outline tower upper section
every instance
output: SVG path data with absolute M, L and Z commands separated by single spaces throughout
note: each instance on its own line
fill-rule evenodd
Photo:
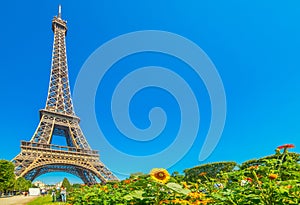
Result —
M 67 22 L 61 18 L 61 8 L 59 5 L 59 10 L 58 15 L 53 18 L 52 23 L 52 29 L 54 33 L 54 37 L 52 57 L 52 63 L 48 94 L 46 105 L 46 110 L 53 112 L 70 115 L 75 115 L 72 102 L 69 84 L 68 71 L 67 59 L 66 50 L 66 42 L 65 38 L 67 31 Z
M 67 22 L 64 20 L 62 20 L 61 15 L 61 7 L 59 4 L 59 9 L 58 14 L 56 17 L 55 15 L 52 21 L 52 29 L 55 34 L 55 30 L 59 30 L 58 29 L 65 33 L 66 35 L 67 29 Z

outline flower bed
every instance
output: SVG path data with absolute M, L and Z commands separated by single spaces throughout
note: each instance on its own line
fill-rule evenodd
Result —
M 222 205 L 235 204 L 237 205 L 242 204 L 272 204 L 276 205 L 285 204 L 300 204 L 300 162 L 299 154 L 295 153 L 289 153 L 287 150 L 294 147 L 291 145 L 284 145 L 277 148 L 275 154 L 261 159 L 248 161 L 239 166 L 232 162 L 213 163 L 196 167 L 185 171 L 185 176 L 174 173 L 171 175 L 164 169 L 153 169 L 149 174 L 133 176 L 120 182 L 110 183 L 104 185 L 84 186 L 75 190 L 70 195 L 68 203 L 75 205 L 94 204 L 112 205 L 125 204 L 178 204 L 182 205 L 187 204 L 191 205 L 212 204 Z

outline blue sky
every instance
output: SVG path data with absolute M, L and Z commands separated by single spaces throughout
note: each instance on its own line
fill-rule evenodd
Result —
M 227 109 L 226 122 L 220 141 L 210 156 L 205 161 L 199 162 L 198 157 L 210 124 L 211 116 L 211 107 L 209 95 L 201 79 L 195 76 L 191 69 L 178 58 L 158 53 L 145 52 L 132 55 L 119 61 L 108 71 L 99 85 L 95 99 L 95 110 L 98 122 L 104 136 L 109 143 L 124 153 L 139 156 L 154 154 L 162 150 L 174 141 L 181 122 L 180 109 L 174 97 L 169 93 L 156 87 L 146 88 L 132 98 L 129 111 L 132 122 L 142 130 L 149 126 L 148 113 L 150 109 L 157 106 L 163 108 L 168 118 L 165 129 L 156 140 L 143 143 L 130 140 L 120 133 L 111 117 L 110 104 L 113 91 L 119 81 L 128 73 L 143 66 L 160 66 L 169 68 L 187 80 L 198 101 L 201 118 L 199 133 L 190 150 L 173 166 L 169 168 L 171 172 L 175 170 L 180 171 L 204 163 L 218 161 L 235 161 L 240 163 L 246 160 L 271 154 L 278 145 L 292 143 L 296 145 L 295 151 L 300 152 L 300 93 L 300 63 L 299 59 L 300 37 L 300 3 L 296 1 L 195 1 L 143 1 L 133 0 L 131 1 L 90 1 L 82 2 L 60 1 L 1 1 L 0 14 L 2 21 L 0 31 L 0 53 L 1 129 L 0 158 L 11 159 L 20 152 L 20 140 L 30 140 L 38 124 L 39 116 L 38 110 L 44 108 L 47 93 L 51 62 L 53 35 L 51 28 L 51 20 L 57 13 L 58 4 L 62 4 L 62 17 L 68 21 L 67 48 L 70 84 L 73 91 L 77 77 L 84 63 L 97 48 L 116 37 L 130 32 L 146 30 L 158 30 L 171 32 L 182 36 L 194 42 L 206 53 L 214 64 L 222 80 L 226 95 Z M 75 111 L 82 120 L 81 126 L 92 148 L 100 150 L 101 159 L 108 167 L 127 166 L 127 174 L 140 171 L 149 172 L 149 167 L 142 171 L 136 163 L 120 162 L 113 156 L 109 156 L 100 140 L 103 136 L 95 137 L 89 122 L 89 115 L 76 107 L 75 101 Z M 53 183 L 66 176 L 74 182 L 79 182 L 77 178 L 61 173 L 41 177 L 46 183 Z M 116 174 L 121 177 L 125 177 L 116 170 Z

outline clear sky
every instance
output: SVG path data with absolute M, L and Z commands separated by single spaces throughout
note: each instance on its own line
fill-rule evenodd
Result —
M 278 145 L 292 142 L 296 147 L 293 151 L 300 152 L 300 57 L 300 3 L 296 1 L 274 1 L 268 0 L 236 1 L 197 1 L 161 1 L 157 0 L 147 1 L 62 1 L 1 1 L 0 12 L 1 21 L 0 34 L 0 88 L 1 96 L 0 105 L 1 111 L 0 158 L 11 160 L 20 152 L 20 140 L 30 140 L 39 122 L 38 110 L 45 107 L 50 72 L 53 35 L 51 28 L 51 20 L 57 13 L 58 4 L 62 4 L 62 18 L 68 21 L 67 48 L 70 84 L 72 92 L 87 59 L 97 48 L 120 35 L 132 32 L 148 30 L 167 31 L 181 36 L 193 42 L 203 50 L 214 64 L 224 86 L 227 108 L 225 125 L 219 142 L 211 154 L 203 161 L 199 161 L 199 154 L 210 126 L 213 107 L 208 90 L 202 79 L 196 76 L 194 70 L 179 58 L 159 52 L 142 52 L 126 56 L 114 64 L 105 74 L 97 88 L 94 108 L 99 128 L 103 132 L 99 134 L 91 121 L 91 114 L 82 109 L 82 105 L 89 102 L 74 100 L 76 114 L 82 119 L 81 126 L 91 147 L 100 151 L 101 160 L 122 179 L 127 174 L 140 171 L 148 172 L 150 168 L 167 164 L 170 157 L 155 161 L 149 160 L 148 166 L 134 161 L 127 161 L 111 153 L 106 145 L 102 143 L 104 138 L 109 144 L 122 153 L 132 156 L 152 156 L 162 152 L 176 140 L 177 133 L 183 120 L 180 105 L 172 94 L 158 86 L 150 86 L 138 91 L 130 101 L 129 109 L 120 112 L 128 113 L 133 124 L 140 129 L 146 129 L 151 125 L 148 116 L 150 110 L 155 107 L 161 107 L 165 112 L 167 120 L 162 132 L 154 139 L 146 141 L 133 140 L 121 133 L 113 118 L 111 109 L 112 95 L 117 85 L 127 74 L 142 67 L 153 66 L 163 67 L 173 71 L 186 80 L 199 104 L 200 128 L 192 145 L 186 154 L 181 154 L 178 162 L 167 168 L 171 171 L 180 171 L 203 163 L 219 161 L 232 161 L 241 162 L 271 154 Z M 78 178 L 63 173 L 43 175 L 40 179 L 48 183 L 54 183 L 66 176 L 73 182 L 80 182 Z M 186 132 L 187 141 L 192 137 Z M 62 143 L 61 139 L 55 139 L 57 143 Z M 191 117 L 189 124 L 194 122 Z

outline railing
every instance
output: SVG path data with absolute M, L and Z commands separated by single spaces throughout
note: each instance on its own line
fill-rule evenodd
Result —
M 22 148 L 37 149 L 49 150 L 50 151 L 55 150 L 67 152 L 80 153 L 92 155 L 99 155 L 99 152 L 95 150 L 90 150 L 73 147 L 65 146 L 56 145 L 52 144 L 47 144 L 24 141 L 21 141 L 21 146 Z

